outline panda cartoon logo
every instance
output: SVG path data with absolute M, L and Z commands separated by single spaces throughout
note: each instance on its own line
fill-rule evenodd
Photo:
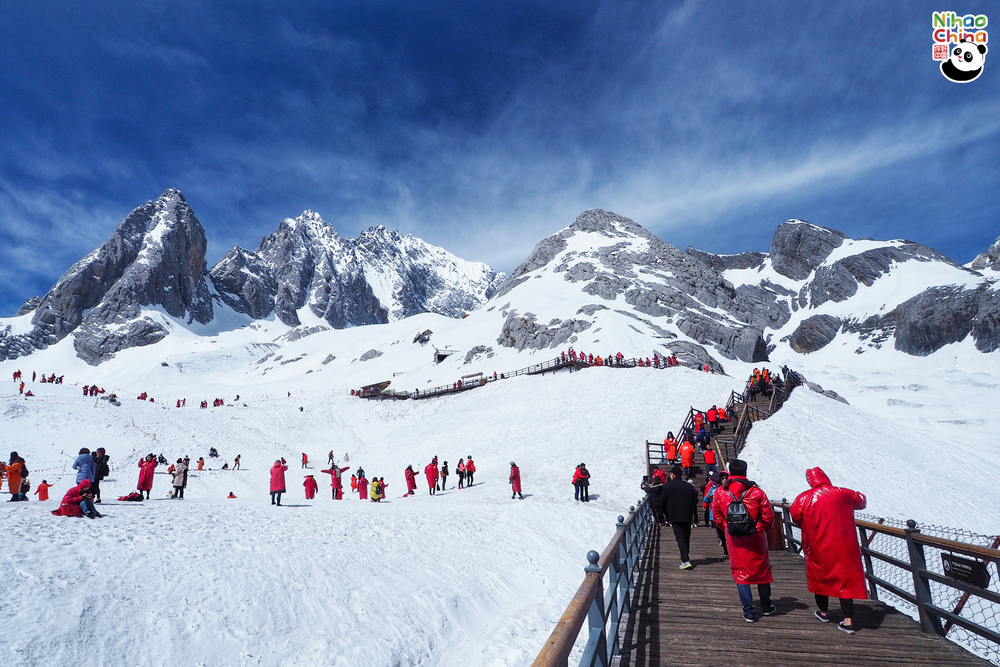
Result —
M 970 42 L 963 42 L 955 45 L 951 48 L 949 59 L 941 62 L 940 68 L 943 75 L 952 82 L 963 83 L 968 83 L 979 77 L 983 70 L 987 48 L 985 44 L 974 44 Z

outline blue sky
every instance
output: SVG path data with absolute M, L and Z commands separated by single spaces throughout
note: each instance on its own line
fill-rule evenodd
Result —
M 786 218 L 798 217 L 857 237 L 909 238 L 966 263 L 1000 236 L 1000 56 L 989 53 L 981 79 L 963 86 L 945 81 L 931 58 L 931 11 L 945 9 L 941 3 L 665 2 L 405 2 L 363 1 L 70 3 L 6 3 L 0 19 L 0 315 L 11 315 L 30 295 L 43 294 L 68 267 L 102 242 L 129 211 L 173 186 L 182 190 L 207 232 L 210 266 L 233 244 L 252 248 L 284 218 L 313 208 L 346 236 L 380 223 L 510 272 L 540 239 L 567 225 L 585 208 L 605 208 L 632 218 L 672 244 L 723 253 L 767 249 L 775 227 Z M 948 8 L 960 13 L 989 13 L 993 3 L 954 3 Z

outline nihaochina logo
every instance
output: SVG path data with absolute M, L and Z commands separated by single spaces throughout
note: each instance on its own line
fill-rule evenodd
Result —
M 986 15 L 971 15 L 960 16 L 953 12 L 934 12 L 932 16 L 933 38 L 933 60 L 941 61 L 940 70 L 948 80 L 958 83 L 968 83 L 978 78 L 982 73 L 988 48 L 988 19 Z

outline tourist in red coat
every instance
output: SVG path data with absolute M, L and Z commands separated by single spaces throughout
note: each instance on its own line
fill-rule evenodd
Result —
M 814 594 L 819 609 L 815 614 L 820 621 L 829 623 L 828 608 L 830 595 L 839 599 L 845 619 L 837 627 L 850 634 L 854 634 L 853 621 L 854 599 L 864 599 L 868 596 L 853 511 L 865 509 L 867 501 L 862 493 L 847 488 L 833 487 L 826 473 L 817 467 L 806 471 L 806 479 L 811 488 L 797 496 L 790 508 L 791 520 L 802 529 L 802 546 L 806 561 L 808 590 Z
M 342 473 L 348 471 L 349 467 L 341 468 L 334 464 L 330 469 L 323 470 L 320 472 L 331 475 L 332 497 L 334 500 L 338 500 L 342 498 Z
M 748 622 L 755 622 L 751 584 L 757 584 L 763 616 L 775 614 L 776 609 L 771 600 L 771 584 L 773 580 L 769 559 L 767 533 L 774 518 L 770 502 L 764 491 L 746 478 L 747 466 L 745 461 L 734 459 L 729 462 L 730 477 L 722 487 L 714 492 L 712 504 L 712 515 L 715 522 L 725 533 L 732 575 L 737 586 L 744 613 L 744 619 Z M 741 498 L 755 524 L 755 531 L 748 535 L 731 535 L 727 525 L 727 513 L 730 503 Z
M 271 504 L 281 506 L 281 494 L 286 492 L 284 472 L 288 470 L 288 466 L 283 464 L 281 460 L 276 460 L 270 470 L 270 484 Z
M 158 464 L 153 454 L 148 454 L 145 458 L 139 461 L 138 466 L 140 470 L 139 480 L 137 485 L 137 489 L 140 493 L 145 492 L 147 500 L 149 499 L 154 477 L 154 471 Z
M 407 495 L 415 495 L 415 490 L 417 486 L 415 479 L 415 473 L 411 465 L 409 465 L 404 472 L 405 477 L 407 486 Z
M 512 499 L 516 497 L 523 499 L 521 492 L 522 491 L 520 475 L 519 469 L 515 463 L 516 462 L 510 461 L 511 468 L 509 482 L 512 487 Z
M 438 460 L 436 456 L 432 460 L 425 468 L 425 474 L 429 488 L 430 495 L 435 495 L 436 486 L 439 478 L 438 466 L 437 462 Z
M 313 475 L 307 475 L 304 480 L 303 484 L 305 488 L 305 495 L 306 499 L 310 500 L 315 498 L 315 495 L 318 488 L 318 485 Z
M 82 517 L 86 511 L 87 516 L 93 515 L 100 516 L 96 511 L 93 505 L 88 492 L 91 485 L 90 481 L 84 478 L 81 482 L 67 491 L 62 500 L 58 509 L 51 511 L 53 515 L 59 516 Z

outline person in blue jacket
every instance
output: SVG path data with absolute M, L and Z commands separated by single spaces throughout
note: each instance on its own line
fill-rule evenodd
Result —
M 94 482 L 96 470 L 95 463 L 90 451 L 88 448 L 81 448 L 79 455 L 73 463 L 72 468 L 77 471 L 76 482 L 78 484 L 85 479 L 92 483 Z

